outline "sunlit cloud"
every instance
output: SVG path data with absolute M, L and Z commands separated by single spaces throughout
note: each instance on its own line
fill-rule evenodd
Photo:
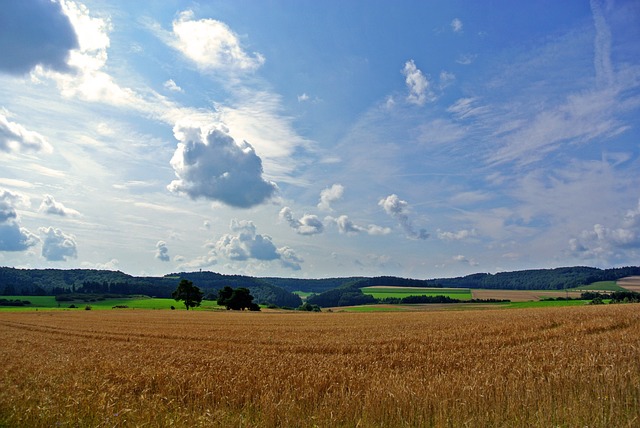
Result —
M 43 200 L 39 208 L 39 212 L 47 214 L 56 215 L 64 217 L 66 216 L 75 217 L 80 216 L 80 213 L 76 210 L 67 207 L 63 204 L 56 201 L 54 197 L 50 195 L 45 195 Z
M 188 10 L 180 13 L 178 19 L 173 22 L 173 34 L 175 38 L 172 45 L 203 70 L 252 71 L 257 69 L 265 62 L 265 58 L 259 53 L 248 54 L 242 47 L 238 37 L 225 23 L 212 19 L 205 19 L 195 20 L 193 11 Z
M 42 227 L 38 230 L 43 237 L 42 256 L 49 261 L 66 261 L 71 258 L 77 258 L 77 245 L 75 240 L 75 236 L 65 233 L 59 229 L 51 227 Z
M 406 98 L 408 102 L 420 106 L 432 98 L 434 98 L 430 90 L 430 83 L 426 76 L 422 72 L 415 64 L 414 60 L 410 60 L 405 63 L 402 73 L 405 76 L 405 80 L 409 93 Z
M 333 184 L 331 187 L 323 189 L 320 194 L 320 200 L 317 206 L 319 210 L 328 211 L 333 211 L 331 204 L 341 199 L 344 193 L 344 187 L 340 184 Z
M 424 240 L 430 236 L 425 229 L 415 230 L 409 217 L 410 210 L 409 205 L 406 201 L 400 199 L 395 193 L 384 198 L 379 201 L 379 206 L 381 206 L 388 215 L 398 221 L 398 222 L 409 238 Z
M 36 132 L 30 131 L 18 123 L 9 121 L 0 109 L 0 152 L 26 152 L 33 151 L 52 152 L 52 147 L 45 138 L 45 137 Z
M 173 132 L 179 143 L 171 162 L 177 177 L 168 187 L 170 191 L 185 194 L 193 198 L 204 198 L 241 208 L 248 208 L 262 203 L 274 195 L 276 188 L 275 184 L 264 179 L 261 160 L 256 154 L 252 146 L 245 141 L 237 142 L 222 130 L 215 129 L 210 131 L 176 125 Z
M 324 229 L 324 226 L 322 222 L 316 215 L 306 214 L 299 219 L 294 217 L 292 211 L 289 207 L 283 207 L 279 214 L 280 219 L 286 221 L 292 229 L 294 229 L 299 235 L 313 235 L 322 233 Z

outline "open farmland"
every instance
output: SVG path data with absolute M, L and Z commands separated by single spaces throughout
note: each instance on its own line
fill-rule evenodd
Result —
M 453 299 L 468 300 L 472 299 L 470 289 L 458 288 L 438 288 L 416 287 L 377 286 L 371 286 L 369 287 L 364 287 L 361 289 L 364 294 L 368 294 L 378 299 L 390 297 L 397 298 L 402 298 L 410 296 L 420 296 L 424 295 L 429 296 L 446 296 Z
M 576 291 L 572 291 L 568 292 L 563 290 L 506 290 L 484 289 L 472 289 L 472 295 L 474 299 L 490 299 L 509 300 L 513 302 L 536 301 L 546 298 L 556 298 L 561 297 L 580 298 L 582 292 Z
M 630 291 L 640 292 L 640 276 L 632 276 L 634 277 L 629 277 L 618 280 L 617 283 L 620 286 Z
M 463 312 L 279 313 L 156 311 L 65 311 L 0 313 L 0 359 L 0 426 L 24 427 L 43 426 L 294 426 L 636 426 L 640 416 L 640 312 L 637 304 L 559 308 Z
M 31 311 L 41 309 L 69 310 L 70 305 L 76 306 L 74 310 L 83 310 L 88 305 L 93 310 L 102 310 L 106 309 L 111 310 L 115 306 L 125 306 L 131 309 L 170 309 L 172 306 L 178 310 L 185 310 L 184 304 L 168 298 L 152 298 L 145 296 L 136 296 L 88 300 L 78 299 L 59 302 L 55 300 L 55 296 L 1 296 L 4 298 L 12 300 L 26 300 L 32 303 L 30 305 L 18 307 L 6 306 L 0 306 L 0 312 L 17 311 Z M 225 308 L 218 306 L 215 301 L 203 300 L 201 305 L 198 310 L 206 309 L 209 310 L 221 310 Z

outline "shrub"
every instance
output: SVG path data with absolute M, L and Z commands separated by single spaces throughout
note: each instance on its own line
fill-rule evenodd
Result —
M 305 303 L 297 308 L 298 311 L 322 312 L 320 306 L 311 304 L 307 302 L 305 302 Z

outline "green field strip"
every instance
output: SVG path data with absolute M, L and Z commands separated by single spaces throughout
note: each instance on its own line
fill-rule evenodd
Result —
M 466 300 L 472 299 L 471 289 L 441 288 L 443 289 L 433 288 L 425 288 L 393 287 L 365 287 L 361 289 L 364 294 L 370 295 L 378 299 L 381 299 L 389 297 L 396 298 L 402 298 L 410 296 L 446 296 L 453 299 Z

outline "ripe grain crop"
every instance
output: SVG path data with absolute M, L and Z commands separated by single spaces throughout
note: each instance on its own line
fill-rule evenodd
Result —
M 56 426 L 281 426 L 285 427 L 544 426 L 624 427 L 640 425 L 640 306 L 632 304 L 561 308 L 443 312 L 335 313 L 248 313 L 146 310 L 0 313 L 0 371 L 0 426 L 21 427 Z

